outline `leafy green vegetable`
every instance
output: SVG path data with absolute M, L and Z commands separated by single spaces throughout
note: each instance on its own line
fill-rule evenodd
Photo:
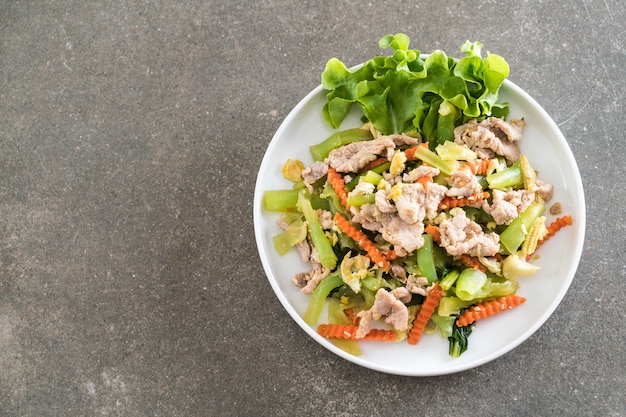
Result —
M 468 339 L 473 329 L 473 325 L 469 325 L 461 327 L 457 326 L 455 322 L 452 329 L 452 335 L 448 338 L 449 342 L 449 354 L 454 357 L 458 357 L 467 350 L 468 346 Z
M 330 58 L 321 76 L 323 88 L 328 90 L 327 101 L 323 109 L 324 118 L 334 129 L 339 127 L 354 105 L 360 109 L 364 117 L 382 134 L 418 132 L 434 146 L 452 138 L 454 127 L 473 119 L 480 119 L 490 116 L 503 117 L 508 114 L 508 104 L 497 102 L 499 88 L 509 74 L 509 66 L 502 56 L 488 53 L 484 60 L 481 56 L 482 43 L 466 41 L 461 50 L 466 56 L 458 60 L 447 56 L 443 51 L 437 50 L 424 59 L 419 50 L 409 48 L 410 40 L 407 35 L 400 33 L 382 37 L 379 41 L 380 48 L 393 50 L 392 56 L 377 56 L 367 61 L 361 66 L 351 71 L 338 58 Z

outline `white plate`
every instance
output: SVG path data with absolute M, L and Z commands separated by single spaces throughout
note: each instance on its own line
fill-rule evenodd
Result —
M 356 364 L 385 373 L 412 376 L 427 376 L 448 374 L 474 368 L 502 356 L 530 337 L 550 316 L 561 301 L 573 280 L 582 252 L 585 227 L 585 208 L 582 181 L 573 155 L 564 137 L 552 119 L 528 94 L 506 79 L 500 91 L 500 101 L 509 101 L 511 112 L 508 119 L 525 117 L 526 125 L 520 146 L 543 181 L 552 183 L 555 188 L 554 198 L 549 204 L 559 201 L 562 205 L 564 214 L 573 215 L 573 225 L 565 228 L 538 249 L 539 260 L 533 262 L 542 268 L 532 276 L 520 278 L 519 294 L 528 300 L 520 307 L 478 323 L 469 339 L 469 349 L 457 359 L 448 355 L 448 341 L 437 332 L 423 336 L 417 346 L 406 343 L 360 342 L 362 355 L 357 357 L 340 350 L 301 319 L 308 305 L 309 296 L 301 293 L 291 280 L 294 274 L 310 269 L 310 265 L 303 264 L 295 250 L 284 256 L 279 255 L 274 251 L 272 238 L 279 230 L 276 225 L 277 214 L 265 212 L 262 208 L 262 195 L 265 190 L 291 188 L 292 183 L 283 178 L 281 169 L 287 158 L 300 159 L 306 165 L 313 163 L 308 146 L 321 142 L 335 131 L 324 122 L 322 114 L 326 93 L 320 86 L 307 95 L 284 120 L 270 143 L 262 161 L 257 178 L 254 200 L 254 227 L 259 254 L 268 279 L 279 300 L 290 315 L 314 340 L 332 352 Z M 361 125 L 356 107 L 341 126 L 341 130 Z M 326 317 L 323 311 L 320 322 Z M 549 222 L 554 217 L 547 214 Z

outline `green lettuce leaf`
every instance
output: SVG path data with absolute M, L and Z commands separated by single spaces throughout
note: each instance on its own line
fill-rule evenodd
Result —
M 466 41 L 460 49 L 466 56 L 457 60 L 438 50 L 424 58 L 418 49 L 410 49 L 410 40 L 407 35 L 399 33 L 394 35 L 386 35 L 379 40 L 379 48 L 392 50 L 391 56 L 376 56 L 359 67 L 350 71 L 338 58 L 330 58 L 322 74 L 322 86 L 327 92 L 327 101 L 323 109 L 324 118 L 331 127 L 338 129 L 354 105 L 359 108 L 365 120 L 370 122 L 382 134 L 404 133 L 408 134 L 419 133 L 434 146 L 453 139 L 453 128 L 472 119 L 481 119 L 489 116 L 504 117 L 508 114 L 508 103 L 498 103 L 498 90 L 509 74 L 509 66 L 503 57 L 488 52 L 486 58 L 481 57 L 482 43 Z

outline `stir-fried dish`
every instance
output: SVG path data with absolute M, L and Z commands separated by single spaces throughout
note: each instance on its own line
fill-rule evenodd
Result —
M 553 186 L 544 181 L 520 149 L 525 123 L 524 119 L 508 119 L 508 104 L 497 102 L 497 93 L 509 70 L 506 60 L 490 53 L 484 60 L 480 55 L 481 43 L 466 43 L 461 49 L 467 56 L 457 61 L 438 50 L 424 59 L 418 50 L 410 50 L 407 36 L 400 34 L 383 37 L 379 44 L 394 51 L 392 56 L 374 58 L 352 71 L 336 59 L 330 59 L 322 76 L 323 87 L 328 91 L 328 102 L 321 111 L 336 132 L 310 148 L 311 161 L 290 160 L 281 162 L 284 177 L 294 185 L 288 189 L 264 191 L 263 209 L 280 213 L 274 245 L 279 255 L 295 249 L 308 266 L 293 277 L 292 283 L 311 296 L 304 320 L 343 349 L 358 356 L 360 340 L 417 343 L 425 332 L 438 332 L 449 341 L 449 355 L 460 356 L 468 347 L 468 339 L 477 321 L 524 304 L 525 299 L 516 294 L 525 277 L 540 269 L 532 262 L 538 247 L 562 227 L 572 223 L 571 216 L 561 214 L 560 204 L 553 201 Z M 341 123 L 355 105 L 362 113 L 363 126 L 341 130 Z M 329 317 L 320 317 L 326 304 Z

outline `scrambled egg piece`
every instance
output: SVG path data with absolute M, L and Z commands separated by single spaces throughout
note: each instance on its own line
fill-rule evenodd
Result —
M 285 163 L 282 168 L 282 172 L 284 177 L 289 180 L 296 182 L 300 181 L 302 177 L 302 173 L 305 168 L 303 163 L 299 160 L 288 159 Z
M 346 254 L 341 263 L 341 272 L 343 281 L 356 293 L 359 293 L 361 289 L 361 280 L 369 275 L 370 259 L 364 255 L 358 255 L 351 257 L 349 253 Z

